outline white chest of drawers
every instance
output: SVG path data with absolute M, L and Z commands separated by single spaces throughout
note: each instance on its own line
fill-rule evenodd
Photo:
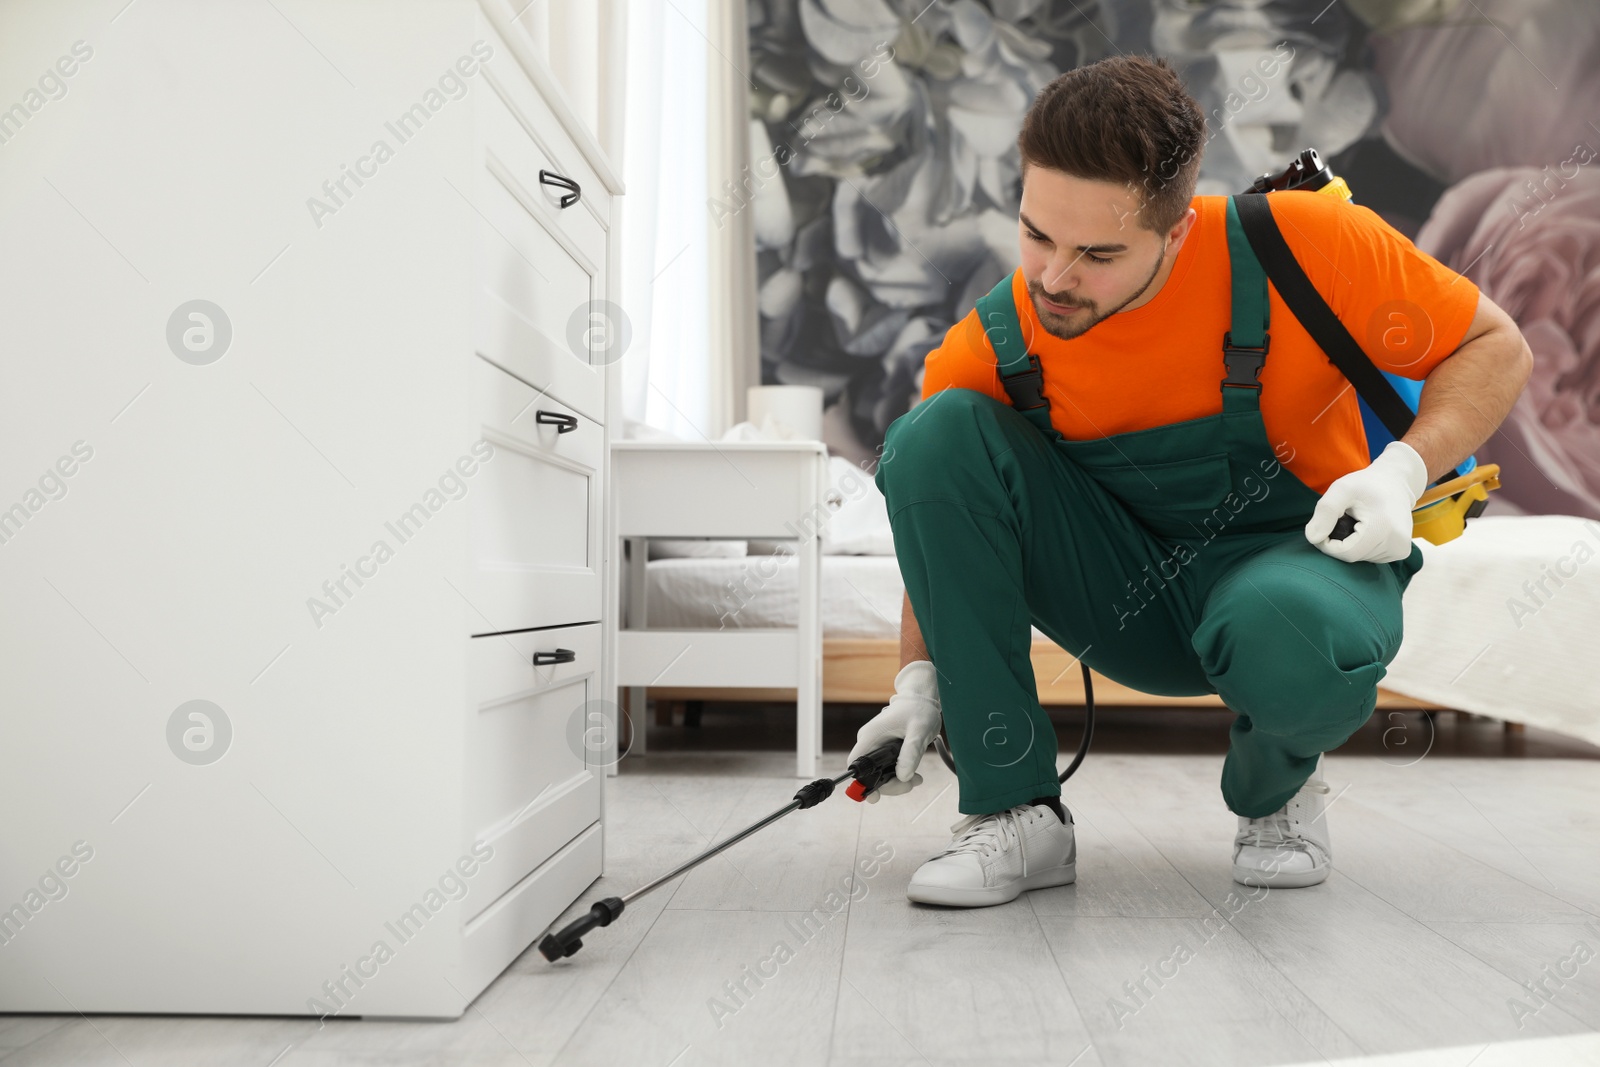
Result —
M 455 1016 L 602 872 L 603 766 L 585 731 L 590 704 L 612 688 L 602 625 L 607 613 L 606 455 L 619 404 L 614 362 L 586 346 L 591 313 L 615 300 L 618 180 L 593 134 L 576 119 L 504 0 L 357 0 L 281 7 L 233 2 L 151 4 L 106 10 L 22 0 L 0 12 L 0 66 L 21 71 L 76 55 L 67 94 L 0 127 L 0 268 L 10 301 L 1 321 L 0 508 L 0 587 L 6 740 L 0 754 L 0 804 L 8 814 L 0 881 L 0 929 L 0 1011 Z M 78 857 L 59 897 L 35 891 L 62 855 Z M 38 480 L 80 441 L 69 476 Z

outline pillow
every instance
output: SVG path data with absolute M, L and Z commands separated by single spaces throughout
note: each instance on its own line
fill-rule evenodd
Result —
M 836 493 L 841 502 L 828 521 L 822 540 L 822 553 L 838 555 L 895 555 L 895 549 L 885 500 L 868 471 L 841 457 L 829 456 L 830 500 Z

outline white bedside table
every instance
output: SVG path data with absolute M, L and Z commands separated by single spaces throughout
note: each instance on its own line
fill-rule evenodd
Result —
M 820 533 L 827 523 L 827 451 L 821 441 L 694 442 L 616 441 L 611 444 L 610 504 L 614 537 L 630 542 L 628 619 L 646 619 L 647 538 L 712 538 L 796 541 L 799 570 L 799 626 L 794 629 L 657 629 L 622 627 L 616 611 L 607 612 L 615 643 L 615 685 L 632 688 L 633 754 L 643 754 L 645 686 L 654 685 L 725 687 L 795 687 L 797 709 L 796 776 L 807 780 L 820 777 L 822 638 L 820 602 Z M 613 542 L 611 588 L 619 590 L 622 553 Z M 608 773 L 615 775 L 620 729 L 611 731 Z

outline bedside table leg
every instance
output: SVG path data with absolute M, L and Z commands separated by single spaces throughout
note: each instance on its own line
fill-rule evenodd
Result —
M 642 630 L 647 628 L 648 580 L 648 537 L 629 537 L 623 539 L 626 543 L 627 593 L 623 624 L 626 629 Z M 648 709 L 646 686 L 629 686 L 627 692 L 630 746 L 626 751 L 629 756 L 643 756 L 647 754 Z
M 820 537 L 815 535 L 800 541 L 798 556 L 799 571 L 798 582 L 799 590 L 797 704 L 797 778 L 814 779 L 820 775 L 822 731 L 821 699 L 822 665 L 822 623 L 820 605 Z
M 648 728 L 648 711 L 647 688 L 642 686 L 632 686 L 627 688 L 629 713 L 628 718 L 629 723 L 630 745 L 627 751 L 628 756 L 643 756 L 647 754 L 646 739 Z

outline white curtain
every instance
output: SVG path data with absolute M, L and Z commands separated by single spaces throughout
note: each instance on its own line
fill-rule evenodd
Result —
M 748 159 L 746 123 L 748 50 L 742 0 L 630 0 L 628 15 L 628 67 L 623 160 L 621 306 L 632 324 L 632 340 L 621 361 L 623 417 L 689 440 L 715 440 L 743 415 L 745 387 L 759 382 L 752 231 L 748 211 L 716 228 L 708 202 Z

